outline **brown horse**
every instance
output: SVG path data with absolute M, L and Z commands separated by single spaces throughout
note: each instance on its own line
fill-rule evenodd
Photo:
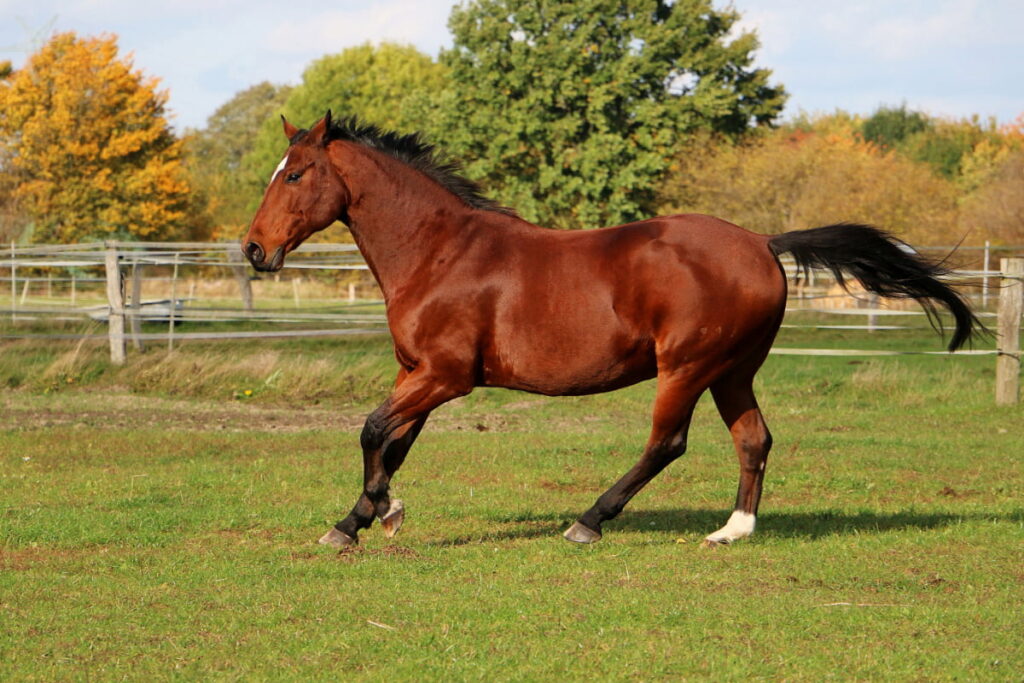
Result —
M 741 469 L 735 509 L 725 526 L 706 537 L 708 544 L 728 544 L 753 532 L 771 438 L 752 390 L 753 378 L 767 356 L 784 314 L 788 286 L 777 255 L 790 252 L 800 268 L 827 267 L 841 279 L 844 271 L 876 294 L 918 299 L 934 317 L 936 303 L 950 310 L 956 322 L 949 350 L 960 348 L 980 326 L 961 296 L 937 279 L 945 271 L 887 234 L 869 226 L 842 224 L 766 237 L 704 214 L 660 217 L 620 226 L 578 232 L 539 228 L 488 199 L 416 136 L 401 136 L 350 120 L 332 123 L 330 112 L 309 130 L 299 130 L 282 118 L 290 146 L 271 180 L 241 248 L 257 271 L 277 271 L 288 253 L 314 233 L 341 219 L 348 227 L 384 294 L 399 369 L 393 392 L 367 419 L 361 437 L 364 462 L 364 490 L 349 515 L 319 540 L 339 548 L 357 542 L 357 534 L 378 516 L 388 537 L 399 531 L 405 506 L 389 496 L 389 484 L 433 409 L 480 386 L 504 387 L 548 395 L 575 395 L 609 391 L 657 376 L 652 430 L 640 460 L 564 533 L 568 540 L 586 543 L 600 539 L 602 522 L 614 518 L 642 487 L 686 449 L 688 428 L 697 399 L 709 388 L 733 439 Z

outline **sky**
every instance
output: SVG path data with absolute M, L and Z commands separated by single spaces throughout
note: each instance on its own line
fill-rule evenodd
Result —
M 868 115 L 880 105 L 907 106 L 936 116 L 965 117 L 975 114 L 1007 124 L 1024 111 L 1024 0 L 769 0 L 713 0 L 717 8 L 732 6 L 741 13 L 740 30 L 755 30 L 761 41 L 754 65 L 770 69 L 791 95 L 783 117 L 841 109 Z M 433 56 L 452 42 L 446 24 L 453 0 L 349 0 L 266 2 L 262 0 L 178 0 L 171 2 L 119 0 L 0 0 L 0 60 L 11 60 L 16 69 L 52 32 L 72 30 L 82 35 L 117 34 L 122 53 L 133 53 L 135 66 L 150 76 L 157 76 L 170 93 L 169 107 L 176 129 L 201 128 L 212 113 L 236 93 L 262 81 L 299 84 L 303 70 L 314 59 L 361 43 L 388 40 L 408 43 Z

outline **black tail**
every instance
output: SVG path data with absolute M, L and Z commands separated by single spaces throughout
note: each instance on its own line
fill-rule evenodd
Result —
M 774 254 L 791 253 L 798 268 L 805 271 L 813 266 L 830 269 L 841 286 L 846 287 L 844 273 L 851 275 L 868 290 L 884 297 L 913 298 L 924 307 L 933 324 L 941 328 L 935 304 L 946 307 L 955 319 L 955 330 L 948 346 L 950 352 L 960 348 L 984 328 L 961 295 L 938 279 L 949 272 L 946 268 L 923 257 L 902 241 L 874 227 L 857 224 L 840 224 L 781 234 L 770 238 L 768 244 Z

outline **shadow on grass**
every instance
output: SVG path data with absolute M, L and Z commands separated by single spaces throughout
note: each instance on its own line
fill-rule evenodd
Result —
M 814 539 L 838 535 L 859 535 L 901 530 L 928 530 L 981 521 L 1002 522 L 1018 524 L 1024 522 L 1024 508 L 1009 512 L 995 513 L 976 512 L 962 513 L 945 512 L 899 511 L 890 513 L 867 511 L 774 512 L 758 515 L 758 534 L 774 537 Z M 674 510 L 627 510 L 617 519 L 604 523 L 604 533 L 666 531 L 678 534 L 708 534 L 722 526 L 728 518 L 729 511 L 716 509 L 678 509 Z M 575 520 L 576 514 L 566 513 L 518 514 L 490 519 L 483 523 L 494 525 L 492 531 L 434 541 L 428 545 L 455 546 L 477 543 L 529 539 L 560 534 Z
M 758 533 L 775 537 L 815 539 L 828 536 L 880 533 L 897 530 L 925 530 L 942 528 L 970 522 L 985 521 L 1020 523 L 1024 520 L 1024 510 L 1019 509 L 1010 512 L 996 513 L 973 512 L 966 513 L 944 512 L 929 512 L 910 510 L 891 512 L 825 510 L 818 512 L 768 512 L 758 516 Z M 680 533 L 708 534 L 722 526 L 728 518 L 729 510 L 701 510 L 636 511 L 630 514 L 628 510 L 618 519 L 606 524 L 606 530 L 640 531 L 649 530 L 668 530 Z

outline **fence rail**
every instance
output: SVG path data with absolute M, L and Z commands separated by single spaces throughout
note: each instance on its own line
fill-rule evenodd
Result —
M 123 363 L 128 342 L 141 350 L 147 342 L 166 342 L 169 348 L 181 340 L 346 336 L 386 331 L 381 297 L 355 244 L 303 244 L 290 255 L 284 269 L 294 272 L 274 275 L 272 281 L 253 278 L 235 243 L 146 243 L 109 241 L 92 244 L 11 247 L 0 259 L 0 269 L 9 269 L 9 331 L 0 330 L 0 339 L 109 339 L 112 362 Z M 1024 254 L 1024 247 L 993 247 L 987 244 L 983 247 L 959 247 L 956 255 L 970 257 L 979 268 L 956 270 L 949 276 L 952 281 L 975 285 L 972 297 L 979 317 L 996 319 L 998 347 L 957 353 L 889 350 L 773 348 L 772 354 L 822 356 L 997 355 L 997 402 L 1005 404 L 1019 401 L 1021 298 L 1024 258 L 1001 258 L 999 270 L 991 270 L 992 254 Z M 870 293 L 856 298 L 839 292 L 830 273 L 811 271 L 790 291 L 785 327 L 879 332 L 924 327 L 925 312 L 920 307 L 906 308 L 906 304 L 882 301 Z M 107 333 L 36 331 L 39 323 L 91 320 L 107 324 Z M 179 323 L 220 324 L 256 323 L 268 329 L 177 331 Z M 803 314 L 866 318 L 865 324 L 792 320 Z M 142 322 L 167 324 L 166 332 L 142 331 Z M 310 271 L 334 272 L 326 283 L 303 274 Z M 782 260 L 790 278 L 799 276 L 794 262 Z M 221 289 L 214 293 L 196 291 L 216 281 Z M 998 300 L 998 312 L 989 310 L 989 299 Z M 938 247 L 920 251 L 948 253 L 949 249 Z M 306 326 L 298 329 L 283 329 L 279 326 Z M 254 283 L 264 290 L 254 295 Z M 182 273 L 187 270 L 193 274 L 186 280 Z

